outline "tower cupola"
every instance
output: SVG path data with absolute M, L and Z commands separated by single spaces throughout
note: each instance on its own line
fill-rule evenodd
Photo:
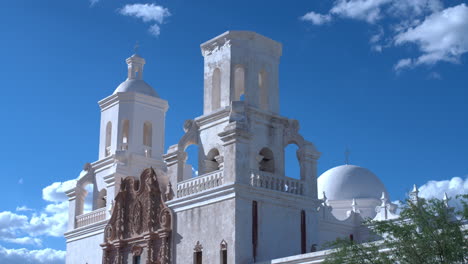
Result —
M 135 54 L 130 57 L 126 59 L 126 61 L 128 65 L 128 80 L 132 80 L 133 79 L 138 80 L 142 80 L 143 78 L 143 70 L 145 62 L 146 62 L 144 58 L 141 57 L 137 54 Z
M 146 62 L 144 58 L 139 55 L 135 53 L 135 54 L 125 60 L 128 66 L 128 75 L 126 80 L 120 84 L 114 92 L 114 94 L 119 93 L 130 92 L 134 92 L 143 94 L 155 97 L 159 97 L 156 91 L 147 83 L 143 79 L 143 74 L 144 66 Z

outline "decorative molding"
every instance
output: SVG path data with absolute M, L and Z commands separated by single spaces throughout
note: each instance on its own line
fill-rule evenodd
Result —
M 223 239 L 220 244 L 221 251 L 222 250 L 227 250 L 227 242 Z

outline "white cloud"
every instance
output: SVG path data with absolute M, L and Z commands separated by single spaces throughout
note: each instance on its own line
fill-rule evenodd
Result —
M 313 12 L 312 10 L 311 12 L 307 13 L 303 16 L 300 19 L 304 21 L 308 21 L 314 24 L 315 25 L 321 25 L 327 23 L 329 23 L 332 19 L 331 15 L 327 14 L 325 15 Z
M 452 198 L 451 205 L 460 208 L 460 204 L 455 202 L 453 199 L 456 195 L 463 194 L 468 194 L 468 175 L 464 180 L 459 177 L 454 177 L 450 180 L 436 181 L 430 181 L 426 183 L 419 188 L 419 196 L 428 199 L 433 198 L 442 199 L 446 191 L 449 198 Z
M 442 78 L 441 74 L 437 72 L 431 72 L 428 76 L 429 79 L 436 80 L 441 80 Z
M 38 263 L 57 264 L 63 264 L 65 261 L 66 252 L 64 251 L 51 249 L 49 248 L 38 250 L 29 250 L 24 248 L 20 249 L 7 249 L 0 245 L 0 263 L 17 264 L 34 264 Z
M 420 53 L 417 57 L 401 59 L 393 68 L 397 71 L 421 65 L 431 65 L 443 61 L 453 63 L 458 63 L 462 55 L 468 52 L 468 8 L 465 3 L 444 9 L 443 2 L 438 0 L 337 0 L 327 14 L 319 14 L 312 11 L 300 18 L 316 25 L 322 25 L 336 18 L 343 18 L 364 21 L 379 28 L 379 33 L 372 36 L 369 41 L 373 50 L 380 52 L 384 48 L 401 46 L 405 44 L 414 44 Z M 392 36 L 384 38 L 382 27 L 386 28 L 386 33 Z
M 398 61 L 396 65 L 394 66 L 394 70 L 396 71 L 400 71 L 404 69 L 408 68 L 412 66 L 412 60 L 408 58 L 406 58 Z
M 71 188 L 77 183 L 74 179 L 70 181 L 53 183 L 43 189 L 43 199 L 49 203 L 45 208 L 37 212 L 25 206 L 17 207 L 15 211 L 20 212 L 30 211 L 33 213 L 29 216 L 8 211 L 0 212 L 0 240 L 17 244 L 27 244 L 40 246 L 42 242 L 39 236 L 46 236 L 61 237 L 66 230 L 68 218 L 68 199 L 63 192 Z M 85 209 L 91 208 L 91 200 L 87 198 L 93 196 L 90 193 L 85 201 Z M 88 188 L 93 185 L 88 185 L 87 191 L 93 190 Z
M 69 200 L 64 192 L 76 186 L 76 180 L 68 180 L 70 181 L 62 182 L 56 182 L 44 188 L 42 192 L 42 196 L 45 201 L 54 202 L 63 202 Z
M 99 2 L 101 0 L 89 0 L 90 4 L 90 6 L 93 6 Z
M 135 17 L 140 19 L 144 22 L 155 22 L 149 29 L 150 34 L 155 36 L 159 36 L 160 32 L 160 26 L 164 21 L 164 19 L 171 15 L 168 9 L 158 5 L 152 4 L 142 4 L 139 3 L 135 4 L 126 4 L 123 8 L 119 9 L 119 13 L 125 16 L 130 16 Z
M 405 31 L 398 34 L 395 38 L 396 45 L 401 45 L 407 43 L 412 43 L 417 45 L 421 51 L 422 55 L 413 60 L 412 64 L 416 65 L 427 64 L 431 65 L 440 61 L 453 62 L 459 62 L 461 56 L 468 51 L 468 8 L 464 3 L 457 6 L 448 8 L 439 12 L 434 13 L 426 18 L 422 23 Z
M 157 24 L 153 24 L 155 25 L 152 25 L 149 29 L 150 34 L 155 36 L 159 36 L 160 34 L 160 28 Z
M 338 0 L 335 4 L 330 11 L 331 14 L 336 15 L 347 18 L 356 19 L 365 21 L 369 23 L 374 23 L 381 18 L 382 6 L 392 1 L 390 0 Z
M 2 239 L 2 240 L 7 242 L 16 244 L 27 245 L 42 246 L 42 240 L 38 238 L 26 237 L 22 237 L 20 238 L 6 238 Z
M 163 23 L 164 18 L 170 15 L 169 9 L 153 4 L 128 4 L 123 7 L 120 11 L 121 15 L 132 16 L 140 18 L 145 22 L 149 22 L 154 21 L 159 23 Z
M 34 211 L 33 209 L 29 208 L 28 207 L 23 205 L 24 206 L 19 206 L 19 207 L 17 206 L 15 210 L 19 212 L 30 211 Z

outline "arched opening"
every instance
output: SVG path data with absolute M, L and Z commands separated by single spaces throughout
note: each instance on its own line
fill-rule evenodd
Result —
M 199 175 L 199 146 L 195 144 L 193 144 L 188 146 L 185 150 L 186 154 L 187 152 L 187 157 L 186 161 L 184 165 L 184 170 L 183 174 L 185 179 L 196 177 Z
M 205 173 L 207 173 L 215 171 L 220 169 L 220 154 L 218 150 L 219 149 L 214 148 L 209 151 L 206 157 L 204 164 L 204 169 Z
M 94 184 L 90 183 L 84 187 L 85 194 L 83 208 L 83 214 L 91 212 L 93 210 L 93 206 L 94 188 Z
M 258 77 L 259 97 L 259 105 L 260 109 L 267 110 L 268 110 L 268 100 L 269 102 L 267 87 L 267 73 L 263 70 L 259 72 Z
M 198 240 L 194 248 L 194 250 L 193 260 L 194 264 L 202 264 L 202 253 L 203 247 Z
M 102 189 L 99 193 L 98 197 L 96 201 L 95 208 L 97 209 L 101 208 L 106 207 L 107 201 L 107 191 L 106 189 Z
M 287 145 L 284 151 L 285 169 L 285 176 L 290 177 L 296 179 L 300 179 L 301 176 L 300 171 L 300 165 L 299 160 L 297 155 L 298 147 L 296 144 L 290 144 L 288 145 Z
M 106 126 L 105 144 L 105 156 L 109 156 L 111 152 L 111 146 L 112 128 L 112 123 L 109 121 Z
M 243 101 L 244 97 L 245 89 L 245 71 L 244 67 L 239 65 L 235 68 L 234 77 L 234 100 L 237 101 Z
M 213 71 L 212 80 L 212 88 L 211 99 L 212 111 L 216 110 L 220 108 L 221 94 L 221 72 L 219 68 L 217 68 Z
M 259 153 L 258 159 L 259 163 L 259 170 L 262 171 L 273 173 L 274 173 L 275 169 L 274 158 L 273 152 L 268 148 L 263 148 Z
M 149 122 L 145 122 L 143 128 L 143 142 L 145 154 L 146 157 L 151 157 L 152 141 L 152 124 Z
M 122 125 L 122 150 L 126 150 L 128 149 L 129 133 L 129 120 L 123 120 Z
M 220 245 L 220 263 L 223 264 L 227 264 L 227 242 L 224 240 L 223 240 Z

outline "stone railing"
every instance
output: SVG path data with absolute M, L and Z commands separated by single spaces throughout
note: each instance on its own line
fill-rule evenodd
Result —
M 77 228 L 89 225 L 106 219 L 106 207 L 103 207 L 85 214 L 80 215 L 76 217 L 76 228 Z
M 224 175 L 222 170 L 218 170 L 216 171 L 180 182 L 177 185 L 177 197 L 182 197 L 194 194 L 210 189 L 214 188 L 223 184 L 224 182 Z
M 282 176 L 277 176 L 271 173 L 266 172 L 262 171 L 252 171 L 251 173 L 250 182 L 251 186 L 284 192 L 299 195 L 304 195 L 304 181 Z

